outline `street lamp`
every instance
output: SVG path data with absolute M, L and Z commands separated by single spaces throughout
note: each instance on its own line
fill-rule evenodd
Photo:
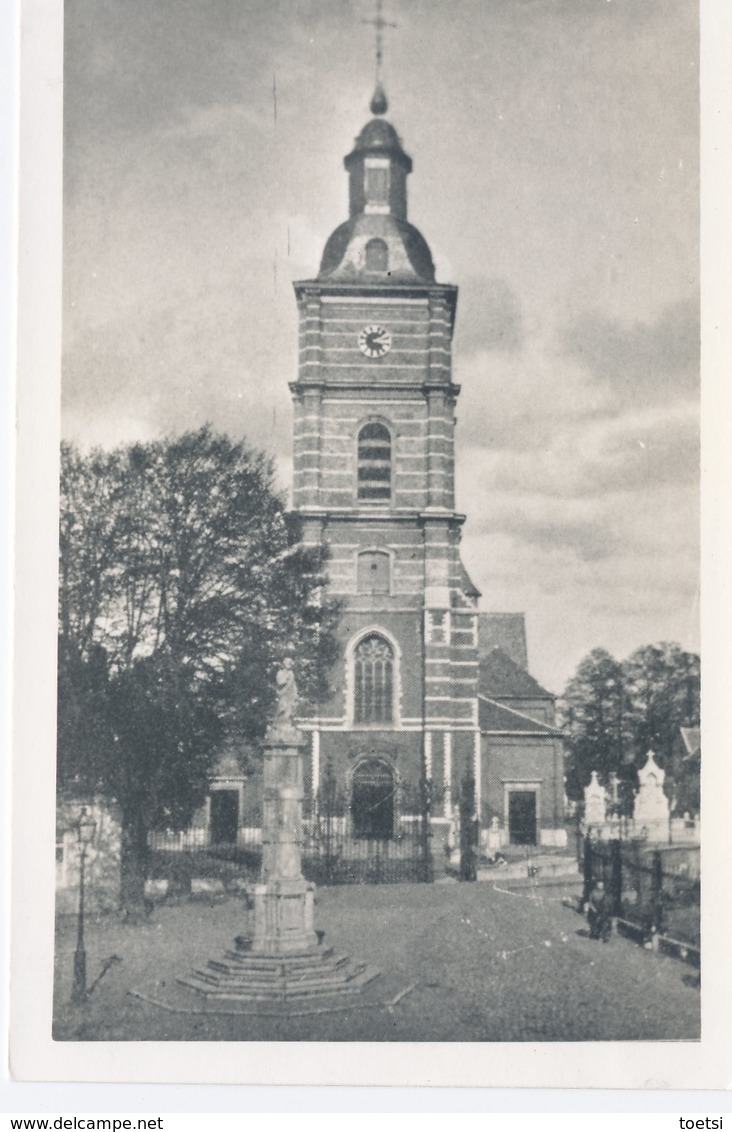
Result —
M 87 851 L 93 839 L 96 828 L 96 821 L 87 814 L 86 807 L 82 807 L 81 813 L 75 826 L 79 850 L 79 898 L 77 940 L 77 944 L 74 956 L 74 971 L 72 997 L 72 1002 L 79 1003 L 86 1000 L 87 994 L 86 961 L 86 954 L 84 944 L 84 924 L 85 866 Z

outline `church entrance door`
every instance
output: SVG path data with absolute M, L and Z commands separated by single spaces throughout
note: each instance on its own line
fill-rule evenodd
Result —
M 214 845 L 235 845 L 237 841 L 239 814 L 239 796 L 237 790 L 213 790 L 210 796 L 210 843 Z
M 509 794 L 508 816 L 509 820 L 509 839 L 511 844 L 522 845 L 535 845 L 537 840 L 536 833 L 536 791 L 511 790 Z
M 351 810 L 353 837 L 359 839 L 385 840 L 393 838 L 395 809 L 394 802 L 394 777 L 391 768 L 380 759 L 368 759 L 359 764 L 354 773 L 352 783 Z

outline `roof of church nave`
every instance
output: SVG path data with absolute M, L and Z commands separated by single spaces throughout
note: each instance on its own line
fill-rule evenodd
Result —
M 499 734 L 511 733 L 520 734 L 532 734 L 548 736 L 556 736 L 561 734 L 559 729 L 546 723 L 541 722 L 526 714 L 489 698 L 480 693 L 478 697 L 479 713 L 479 725 L 481 732 Z
M 460 593 L 471 599 L 476 599 L 481 597 L 481 591 L 476 587 L 462 561 L 458 560 L 458 584 Z
M 517 664 L 499 648 L 494 648 L 480 658 L 479 677 L 480 693 L 498 699 L 547 699 L 553 701 L 555 697 L 545 689 L 523 668 Z
M 687 753 L 687 757 L 694 757 L 700 755 L 701 740 L 699 727 L 682 727 L 680 729 L 680 733 Z

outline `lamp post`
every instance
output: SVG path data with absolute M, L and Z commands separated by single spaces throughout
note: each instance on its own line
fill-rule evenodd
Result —
M 85 886 L 85 866 L 87 850 L 93 839 L 97 824 L 89 814 L 84 806 L 75 827 L 77 835 L 79 851 L 79 904 L 78 913 L 77 944 L 74 956 L 72 1002 L 79 1003 L 86 1000 L 87 994 L 86 957 L 84 942 L 84 908 Z

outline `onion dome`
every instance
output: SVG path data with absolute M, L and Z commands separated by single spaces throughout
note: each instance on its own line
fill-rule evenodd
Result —
M 391 282 L 395 283 L 434 282 L 435 275 L 431 252 L 425 239 L 414 226 L 389 214 L 373 215 L 362 213 L 351 218 L 336 229 L 326 243 L 319 271 L 319 278 L 349 282 Z
M 434 282 L 434 268 L 429 247 L 419 231 L 407 221 L 407 200 L 406 179 L 412 169 L 412 161 L 403 148 L 397 132 L 393 125 L 381 116 L 387 110 L 387 100 L 382 85 L 378 82 L 371 103 L 372 119 L 367 122 L 356 139 L 352 150 L 343 160 L 349 176 L 350 219 L 335 230 L 326 243 L 318 278 L 372 282 Z

